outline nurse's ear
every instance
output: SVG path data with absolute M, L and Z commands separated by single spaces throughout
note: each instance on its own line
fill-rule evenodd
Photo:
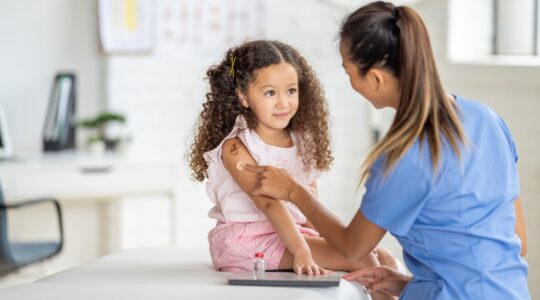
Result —
M 368 81 L 374 90 L 378 92 L 382 90 L 387 81 L 387 77 L 386 79 L 387 74 L 383 70 L 376 68 L 372 68 L 367 72 L 366 76 L 368 80 Z
M 246 108 L 249 108 L 249 104 L 247 100 L 247 96 L 241 91 L 238 89 L 236 89 L 237 96 L 241 105 Z

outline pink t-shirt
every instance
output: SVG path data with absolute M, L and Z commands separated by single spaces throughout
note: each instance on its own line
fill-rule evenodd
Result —
M 278 147 L 266 144 L 254 131 L 248 128 L 247 122 L 240 114 L 236 119 L 235 125 L 228 136 L 214 149 L 205 153 L 204 157 L 208 164 L 208 180 L 206 184 L 206 191 L 214 206 L 210 211 L 209 216 L 221 222 L 253 222 L 268 221 L 264 213 L 260 211 L 249 197 L 240 187 L 224 166 L 221 157 L 223 144 L 226 140 L 237 137 L 242 141 L 258 165 L 270 165 L 285 169 L 291 174 L 295 180 L 313 193 L 315 193 L 314 185 L 321 173 L 313 167 L 306 169 L 302 160 L 298 153 L 298 147 L 303 147 L 303 143 L 299 134 L 295 132 L 290 133 L 295 146 L 288 148 Z M 306 218 L 296 206 L 289 202 L 285 202 L 293 218 L 299 224 L 306 223 Z

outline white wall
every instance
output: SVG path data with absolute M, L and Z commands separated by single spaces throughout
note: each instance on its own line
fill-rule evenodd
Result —
M 6 112 L 15 151 L 32 152 L 41 150 L 41 132 L 44 121 L 49 94 L 55 74 L 59 71 L 75 71 L 78 76 L 78 116 L 82 117 L 94 114 L 105 104 L 104 94 L 104 77 L 105 73 L 104 60 L 100 54 L 97 33 L 97 5 L 95 1 L 43 0 L 21 0 L 19 1 L 0 1 L 0 103 Z

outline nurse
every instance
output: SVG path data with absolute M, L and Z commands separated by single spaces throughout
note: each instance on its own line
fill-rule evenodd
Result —
M 395 118 L 387 134 L 374 146 L 365 162 L 361 180 L 366 183 L 366 191 L 359 210 L 349 225 L 345 226 L 284 170 L 268 166 L 246 165 L 244 169 L 258 174 L 259 182 L 254 194 L 290 201 L 299 207 L 326 240 L 349 258 L 362 258 L 374 249 L 387 231 L 397 238 L 403 249 L 404 260 L 413 276 L 405 275 L 386 267 L 379 267 L 353 272 L 344 278 L 365 284 L 373 292 L 379 291 L 406 299 L 530 299 L 527 283 L 528 266 L 521 256 L 526 253 L 526 238 L 519 196 L 519 185 L 516 164 L 518 156 L 510 131 L 503 120 L 492 110 L 483 104 L 457 96 L 448 95 L 443 88 L 436 67 L 427 31 L 419 15 L 411 8 L 383 2 L 375 2 L 362 7 L 347 17 L 340 30 L 340 51 L 352 88 L 378 108 L 390 107 L 396 110 Z

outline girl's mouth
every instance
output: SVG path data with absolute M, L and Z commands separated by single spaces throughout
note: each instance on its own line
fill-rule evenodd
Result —
M 273 116 L 280 119 L 284 119 L 288 117 L 290 115 L 288 114 L 290 113 L 287 112 L 283 113 L 273 114 Z

